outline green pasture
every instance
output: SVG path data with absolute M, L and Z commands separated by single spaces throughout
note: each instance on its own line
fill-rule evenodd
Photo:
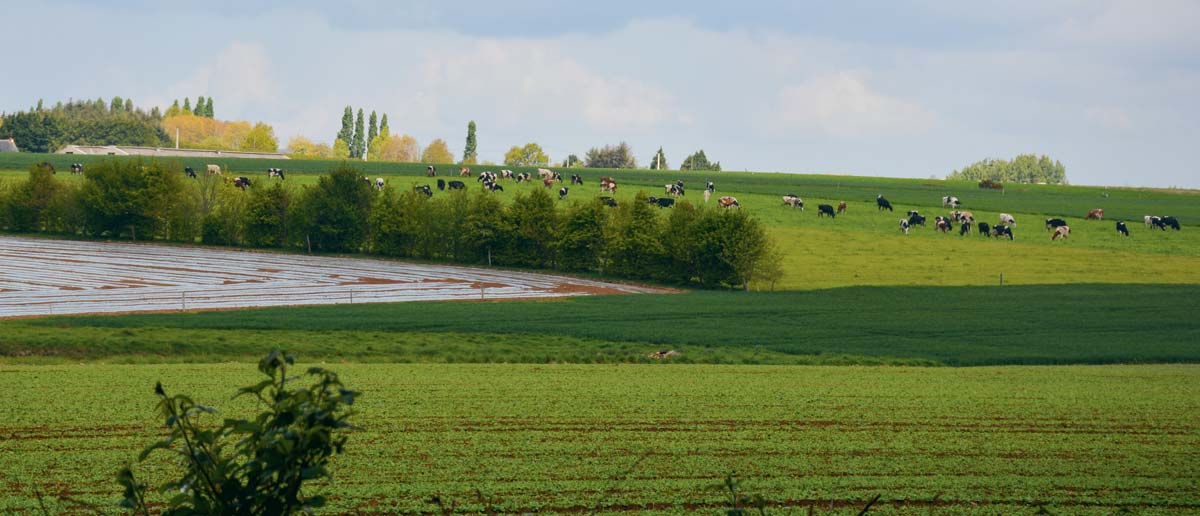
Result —
M 333 462 L 334 482 L 318 484 L 310 494 L 327 494 L 331 505 L 320 514 L 437 514 L 427 501 L 435 495 L 458 503 L 459 513 L 566 514 L 724 514 L 726 495 L 716 488 L 728 474 L 737 474 L 747 492 L 765 497 L 773 514 L 856 514 L 870 497 L 882 496 L 870 514 L 998 515 L 1063 514 L 1080 515 L 1180 515 L 1200 512 L 1200 404 L 1200 369 L 1196 366 L 1101 366 L 966 368 L 595 365 L 389 365 L 339 364 L 331 366 L 348 386 L 362 391 L 347 452 Z M 248 416 L 250 398 L 230 399 L 237 387 L 258 381 L 250 364 L 166 365 L 77 365 L 0 367 L 0 389 L 7 393 L 0 414 L 0 514 L 55 514 L 118 514 L 115 471 L 161 434 L 152 388 L 160 380 L 169 393 L 186 393 L 223 411 L 218 417 Z M 176 463 L 164 453 L 137 469 L 152 485 L 162 481 Z
M 91 360 L 146 362 L 252 360 L 276 345 L 315 359 L 345 361 L 574 363 L 654 361 L 644 355 L 667 348 L 683 353 L 669 361 L 687 363 L 813 364 L 933 364 L 960 365 L 1200 362 L 1200 328 L 1194 317 L 1200 310 L 1200 290 L 1194 285 L 1098 285 L 1086 284 L 989 287 L 862 287 L 799 291 L 738 293 L 705 291 L 675 294 L 594 296 L 552 301 L 443 302 L 264 308 L 231 312 L 169 313 L 116 316 L 79 316 L 0 321 L 0 361 L 37 363 Z

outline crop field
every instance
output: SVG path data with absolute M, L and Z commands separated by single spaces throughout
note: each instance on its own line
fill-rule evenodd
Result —
M 1139 515 L 1194 514 L 1200 510 L 1200 368 L 1193 366 L 1101 366 L 962 368 L 700 366 L 622 365 L 608 366 L 336 365 L 346 384 L 363 392 L 347 454 L 334 461 L 335 483 L 317 488 L 332 498 L 328 514 L 436 513 L 427 502 L 433 495 L 460 502 L 460 509 L 477 510 L 490 506 L 508 513 L 579 514 L 719 514 L 725 495 L 713 487 L 735 473 L 748 492 L 763 495 L 774 507 L 819 508 L 818 514 L 854 514 L 873 495 L 883 495 L 871 514 L 1033 514 L 1041 505 L 1055 514 L 1110 515 L 1123 509 Z M 41 490 L 52 513 L 83 514 L 88 503 L 110 510 L 119 493 L 112 474 L 157 436 L 152 385 L 160 379 L 169 392 L 187 392 L 230 415 L 247 415 L 247 400 L 229 401 L 235 387 L 257 381 L 249 364 L 130 366 L 96 365 L 0 366 L 0 387 L 8 396 L 0 411 L 0 513 L 39 514 L 34 491 Z M 138 470 L 158 481 L 173 465 L 163 455 Z
M 0 318 L 15 316 L 168 310 L 197 310 L 280 305 L 362 303 L 408 301 L 543 298 L 575 295 L 650 292 L 654 289 L 539 274 L 377 260 L 207 249 L 202 248 L 20 238 L 0 236 Z

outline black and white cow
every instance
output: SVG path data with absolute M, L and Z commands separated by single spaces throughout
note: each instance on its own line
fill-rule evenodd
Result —
M 831 218 L 835 218 L 836 216 L 835 210 L 833 206 L 828 204 L 819 204 L 818 207 L 818 216 L 821 217 L 827 215 Z
M 493 183 L 497 180 L 497 175 L 493 172 L 489 171 L 482 171 L 477 177 L 477 182 L 489 183 Z
M 233 185 L 239 189 L 244 190 L 250 186 L 250 179 L 246 177 L 238 177 L 233 180 Z
M 82 173 L 84 168 L 83 164 L 79 163 L 73 163 L 70 167 L 72 174 L 78 174 Z
M 926 217 L 918 214 L 915 210 L 911 211 L 909 216 L 908 221 L 910 225 L 916 225 L 925 226 Z
M 710 181 L 707 181 L 706 184 L 705 189 L 710 192 L 715 192 L 715 186 L 714 182 Z
M 954 196 L 942 196 L 942 207 L 951 207 L 956 208 L 962 206 L 958 198 Z
M 1170 227 L 1177 231 L 1181 230 L 1181 226 L 1177 218 L 1173 216 L 1163 216 L 1160 220 L 1161 229 L 1165 230 L 1166 227 Z
M 285 171 L 280 168 L 272 168 L 267 168 L 268 178 L 278 178 L 284 181 L 285 177 Z
M 967 221 L 962 221 L 960 227 L 959 235 L 963 236 L 971 231 L 971 222 Z
M 571 184 L 574 185 L 583 185 L 583 181 L 581 176 L 578 174 L 572 174 L 571 179 Z
M 422 185 L 420 186 L 414 186 L 413 188 L 414 192 L 422 193 L 432 198 L 433 193 L 432 188 L 428 185 Z
M 906 235 L 909 233 L 910 225 L 909 221 L 906 219 L 900 219 L 899 224 L 900 230 Z
M 185 167 L 184 172 L 186 176 L 190 178 L 195 179 L 197 178 L 197 174 L 193 168 L 189 166 L 190 167 Z
M 782 197 L 784 205 L 790 206 L 794 208 L 799 208 L 802 212 L 804 209 L 804 203 L 802 199 L 794 194 L 789 194 Z
M 451 190 L 458 190 L 465 189 L 466 185 L 461 181 L 456 180 L 452 180 L 447 183 L 448 188 Z
M 1003 224 L 998 224 L 993 227 L 993 236 L 997 237 L 997 238 L 1001 237 L 1006 236 L 1013 241 L 1014 237 L 1011 227 Z
M 889 211 L 893 211 L 893 208 L 889 201 L 882 197 L 881 194 L 877 196 L 877 207 L 879 211 L 886 209 Z
M 383 178 L 381 177 L 377 177 L 374 184 L 376 190 L 382 190 L 385 186 L 385 182 Z
M 432 177 L 436 176 L 436 169 L 434 165 L 428 165 L 427 168 L 427 175 L 428 177 Z
M 500 174 L 501 178 L 508 179 L 512 179 L 514 178 L 514 174 L 512 170 L 504 169 L 499 172 L 501 173 Z
M 1000 213 L 999 216 L 1000 225 L 1015 226 L 1015 220 L 1012 215 L 1005 213 Z
M 440 191 L 444 191 L 446 186 L 446 184 L 445 180 L 439 178 L 437 181 L 437 189 Z
M 950 229 L 951 225 L 951 219 L 946 217 L 938 216 L 935 219 L 935 229 L 940 232 L 944 233 L 948 233 Z
M 681 181 L 674 184 L 670 184 L 664 185 L 666 195 L 676 196 L 680 196 L 684 195 L 684 190 L 681 185 Z
M 668 208 L 673 206 L 676 200 L 672 198 L 659 198 L 651 196 L 647 199 L 650 204 L 655 204 L 661 208 Z
M 1129 236 L 1129 232 L 1126 224 L 1122 221 L 1116 221 L 1116 231 L 1121 234 L 1127 237 Z
M 979 222 L 977 229 L 978 229 L 978 233 L 982 236 L 989 237 L 991 236 L 990 227 L 989 223 L 983 222 Z
M 1049 230 L 1059 227 L 1068 225 L 1066 221 L 1060 218 L 1050 218 L 1046 220 L 1046 229 Z
M 566 198 L 569 192 L 569 188 L 565 186 L 561 187 L 558 192 L 559 196 L 559 200 Z
M 485 188 L 492 192 L 504 191 L 503 187 L 499 184 L 495 182 L 489 182 L 484 184 Z

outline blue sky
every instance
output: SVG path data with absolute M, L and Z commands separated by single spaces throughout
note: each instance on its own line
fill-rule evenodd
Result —
M 1042 152 L 1062 161 L 1073 184 L 1200 187 L 1200 172 L 1190 155 L 1200 127 L 1200 5 L 1196 1 L 1048 0 L 1037 2 L 911 0 L 890 2 L 686 2 L 422 1 L 272 2 L 256 0 L 202 2 L 190 7 L 173 2 L 126 1 L 28 2 L 0 0 L 7 23 L 0 39 L 11 74 L 0 81 L 0 111 L 15 111 L 45 99 L 132 97 L 139 106 L 168 105 L 172 98 L 214 96 L 218 118 L 270 122 L 283 143 L 294 134 L 331 141 L 346 105 L 389 113 L 392 131 L 414 135 L 422 144 L 441 137 L 460 153 L 468 120 L 478 122 L 481 158 L 499 161 L 508 146 L 536 140 L 557 160 L 593 146 L 627 141 L 643 164 L 662 145 L 672 166 L 700 147 L 729 169 L 937 178 L 981 158 Z

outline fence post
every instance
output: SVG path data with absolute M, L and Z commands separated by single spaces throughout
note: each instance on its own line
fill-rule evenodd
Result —
M 1003 286 L 1004 276 L 1002 272 L 1001 271 L 999 278 L 1000 282 L 1000 286 Z

